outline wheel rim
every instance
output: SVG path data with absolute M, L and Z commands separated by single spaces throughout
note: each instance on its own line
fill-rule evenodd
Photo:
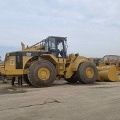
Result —
M 94 75 L 94 70 L 91 68 L 87 68 L 86 71 L 86 75 L 88 78 L 92 78 Z
M 38 77 L 42 80 L 47 80 L 48 79 L 50 75 L 50 71 L 46 68 L 40 68 L 38 72 Z

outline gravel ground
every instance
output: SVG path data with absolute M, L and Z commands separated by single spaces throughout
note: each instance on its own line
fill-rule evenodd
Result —
M 23 86 L 19 86 L 16 84 L 13 88 L 11 85 L 9 80 L 9 82 L 5 84 L 0 81 L 0 120 L 120 120 L 120 82 L 96 82 L 95 84 L 89 85 L 84 85 L 79 83 L 75 84 L 69 84 L 62 80 L 60 81 L 55 81 L 55 82 L 52 87 L 38 88 L 34 88 L 34 87 L 23 84 Z

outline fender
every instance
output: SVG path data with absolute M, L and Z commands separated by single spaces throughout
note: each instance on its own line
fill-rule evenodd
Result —
M 83 57 L 81 58 L 79 55 L 72 64 L 72 71 L 77 71 L 78 70 L 78 66 L 82 63 L 84 62 L 88 62 L 89 60 L 87 58 Z

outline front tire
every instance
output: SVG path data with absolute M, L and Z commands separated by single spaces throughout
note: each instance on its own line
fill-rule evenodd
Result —
M 28 73 L 28 77 L 30 82 L 33 86 L 38 87 L 51 86 L 55 79 L 56 75 L 56 70 L 53 64 L 50 62 L 46 60 L 40 60 L 42 61 L 37 61 L 32 64 L 29 68 Z
M 91 62 L 85 62 L 81 64 L 80 64 L 78 68 L 78 71 L 76 73 L 76 77 L 78 80 L 80 82 L 84 84 L 89 84 L 93 83 L 97 80 L 98 76 L 98 71 L 95 65 L 96 64 L 94 64 Z

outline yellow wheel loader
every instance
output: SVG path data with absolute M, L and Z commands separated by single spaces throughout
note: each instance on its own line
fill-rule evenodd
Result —
M 116 55 L 106 55 L 102 58 L 99 58 L 93 59 L 93 61 L 96 65 L 99 73 L 98 80 L 101 81 L 112 81 L 110 82 L 120 81 L 119 75 L 120 67 L 120 57 Z
M 103 61 L 105 65 L 115 65 L 118 72 L 119 70 L 120 72 L 120 56 L 116 55 L 106 55 L 103 57 Z
M 89 84 L 94 83 L 97 79 L 98 75 L 98 71 L 94 63 L 93 63 L 88 59 L 77 54 L 71 54 L 67 56 L 67 38 L 63 37 L 49 36 L 49 37 L 29 47 L 30 46 L 25 47 L 25 46 L 22 42 L 22 50 L 8 53 L 6 53 L 4 64 L 4 69 L 2 69 L 2 74 L 6 76 L 12 77 L 13 81 L 17 78 L 19 79 L 23 78 L 26 83 L 37 87 L 46 86 L 51 86 L 53 83 L 56 77 L 63 78 L 70 83 L 80 82 L 84 84 Z

